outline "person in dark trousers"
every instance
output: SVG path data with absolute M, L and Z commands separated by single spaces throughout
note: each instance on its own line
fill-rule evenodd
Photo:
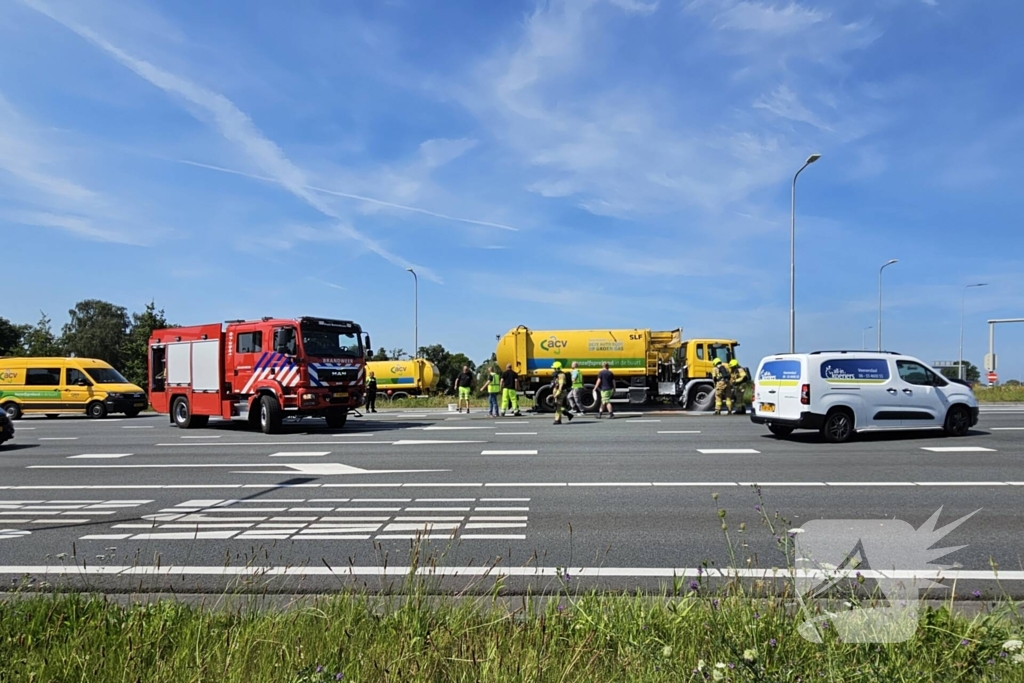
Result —
M 598 373 L 595 390 L 599 395 L 597 416 L 599 419 L 606 406 L 610 419 L 614 418 L 614 414 L 611 400 L 614 393 L 614 375 L 610 369 L 608 362 L 604 362 L 602 370 Z
M 462 413 L 462 404 L 465 403 L 467 415 L 470 411 L 470 401 L 473 389 L 474 381 L 473 375 L 470 371 L 468 365 L 464 365 L 462 371 L 456 378 L 455 386 L 458 396 L 458 412 Z
M 562 415 L 564 414 L 571 423 L 573 415 L 568 406 L 567 399 L 571 385 L 571 380 L 567 372 L 563 371 L 560 362 L 556 361 L 553 365 L 554 372 L 552 385 L 553 387 L 553 396 L 555 411 L 555 419 L 553 424 L 558 425 L 562 424 Z
M 377 382 L 374 372 L 370 372 L 366 385 L 366 410 L 370 413 L 377 413 L 376 407 L 377 387 Z

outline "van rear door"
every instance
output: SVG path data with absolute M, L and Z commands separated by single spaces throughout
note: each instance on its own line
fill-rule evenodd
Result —
M 806 362 L 802 357 L 790 356 L 782 356 L 764 359 L 758 372 L 756 381 L 758 396 L 757 414 L 761 417 L 776 417 L 783 420 L 795 420 L 800 418 L 801 412 L 810 408 L 800 403 L 801 384 L 805 375 Z

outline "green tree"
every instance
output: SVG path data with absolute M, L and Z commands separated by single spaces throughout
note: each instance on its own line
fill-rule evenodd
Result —
M 154 330 L 174 327 L 167 322 L 164 311 L 156 309 L 155 302 L 151 301 L 142 313 L 133 313 L 130 330 L 125 338 L 120 352 L 121 360 L 120 370 L 129 381 L 141 387 L 146 387 L 148 383 L 148 341 Z
M 67 352 L 79 357 L 101 359 L 119 370 L 124 367 L 123 349 L 131 326 L 127 309 L 101 300 L 90 299 L 78 302 L 69 312 L 69 322 L 63 327 L 62 342 Z
M 461 371 L 463 366 L 469 366 L 471 372 L 475 372 L 476 364 L 464 354 L 460 353 L 453 354 L 449 352 L 440 344 L 426 346 L 419 349 L 419 356 L 437 365 L 440 377 L 437 392 L 448 394 L 453 393 L 453 388 L 456 377 Z
M 21 342 L 21 355 L 32 357 L 56 357 L 63 356 L 65 352 L 60 341 L 55 336 L 51 327 L 51 321 L 42 311 L 40 319 L 35 326 L 26 326 Z
M 0 357 L 8 355 L 13 355 L 17 354 L 21 351 L 23 338 L 29 326 L 19 325 L 14 324 L 6 318 L 0 317 Z
M 981 376 L 980 371 L 974 364 L 968 361 L 963 361 L 964 373 L 964 379 L 971 383 L 979 382 Z M 940 371 L 944 376 L 950 379 L 959 379 L 959 369 L 956 365 L 952 367 L 941 368 Z
M 377 361 L 386 361 L 390 359 L 386 350 L 384 347 L 380 347 L 377 352 L 373 354 L 370 360 Z

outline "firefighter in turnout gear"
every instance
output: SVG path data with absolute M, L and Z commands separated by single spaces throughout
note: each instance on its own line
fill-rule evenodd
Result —
M 721 359 L 715 358 L 713 361 L 716 382 L 715 387 L 715 406 L 714 415 L 721 415 L 723 401 L 725 402 L 728 414 L 732 412 L 732 403 L 731 374 L 728 365 L 722 363 Z
M 571 423 L 573 418 L 573 414 L 568 408 L 566 400 L 570 390 L 571 382 L 569 375 L 562 370 L 561 362 L 557 361 L 552 366 L 554 371 L 553 382 L 553 397 L 555 412 L 555 419 L 553 424 L 562 424 L 562 415 L 564 413 Z
M 742 415 L 746 413 L 746 390 L 751 381 L 750 373 L 735 359 L 729 360 L 730 375 L 734 412 L 736 415 Z

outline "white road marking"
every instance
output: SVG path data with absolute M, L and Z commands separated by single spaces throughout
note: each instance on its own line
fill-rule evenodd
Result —
M 155 427 L 151 425 L 146 425 L 144 426 L 123 426 L 120 428 L 125 429 L 152 429 Z
M 217 439 L 222 438 L 222 435 L 184 435 L 179 437 L 182 439 Z
M 758 454 L 761 452 L 755 449 L 743 448 L 718 448 L 714 449 L 697 449 L 697 451 L 703 454 Z
M 537 450 L 483 450 L 481 453 L 482 456 L 515 455 L 522 455 L 526 456 L 539 454 Z
M 162 565 L 158 566 L 128 565 L 74 565 L 0 565 L 0 575 L 41 575 L 68 576 L 101 575 L 134 577 L 143 576 L 237 576 L 258 578 L 269 576 L 407 576 L 411 574 L 435 577 L 513 577 L 542 578 L 563 576 L 568 572 L 572 577 L 589 578 L 623 577 L 628 578 L 745 578 L 769 580 L 794 576 L 830 580 L 836 577 L 836 571 L 771 569 L 686 567 L 568 567 L 510 566 L 456 566 L 434 565 L 412 567 L 406 566 L 350 566 L 328 567 L 320 565 L 296 566 L 221 566 Z M 958 582 L 974 580 L 985 581 L 1024 581 L 1024 571 L 1006 571 L 950 569 L 946 570 L 878 570 L 862 569 L 858 572 L 866 579 L 896 579 Z M 416 538 L 410 534 L 388 538 Z M 448 534 L 428 538 L 447 539 Z M 846 576 L 854 578 L 851 569 Z
M 495 435 L 509 436 L 528 435 L 537 435 L 539 432 L 499 432 Z
M 222 442 L 210 443 L 206 442 L 194 443 L 162 443 L 154 444 L 158 447 L 172 447 L 176 448 L 189 447 L 262 447 L 295 446 L 328 445 L 335 446 L 346 445 L 392 445 L 388 442 L 368 441 L 359 441 L 343 442 L 331 441 L 271 442 L 250 441 L 248 442 Z
M 657 434 L 699 434 L 702 432 L 698 430 L 675 430 L 671 431 L 658 431 Z
M 526 536 L 524 535 L 500 534 L 463 534 L 459 537 L 464 540 L 525 540 Z
M 15 431 L 33 431 L 37 429 L 36 427 L 26 427 L 18 426 Z
M 993 431 L 1024 431 L 1024 427 L 991 427 L 990 430 Z
M 659 419 L 631 419 L 628 421 L 632 424 L 641 423 L 659 423 L 662 421 Z
M 473 430 L 481 430 L 494 429 L 494 426 L 429 426 L 425 427 L 414 427 L 409 429 L 413 430 L 432 431 L 450 431 Z
M 78 440 L 78 437 L 39 437 L 39 441 L 63 441 Z
M 494 523 L 479 523 L 472 522 L 464 524 L 466 529 L 491 529 L 514 528 L 524 528 L 528 525 L 524 523 L 498 522 Z
M 942 453 L 975 452 L 996 452 L 995 449 L 974 446 L 954 447 L 922 447 L 922 450 L 933 452 Z
M 82 540 L 123 540 L 129 538 L 132 534 L 93 534 L 79 537 Z
M 84 454 L 72 456 L 68 456 L 68 459 L 114 459 L 132 456 L 132 453 L 124 453 L 116 454 L 112 453 L 110 454 Z
M 289 452 L 279 452 L 270 454 L 269 457 L 322 457 L 330 454 L 330 451 L 304 452 Z
M 466 444 L 487 443 L 484 441 L 462 441 L 440 440 L 400 440 L 390 444 L 396 446 L 421 445 L 455 445 Z
M 6 529 L 0 529 L 0 540 L 19 538 L 26 536 L 31 535 L 31 531 L 23 530 L 4 528 Z

